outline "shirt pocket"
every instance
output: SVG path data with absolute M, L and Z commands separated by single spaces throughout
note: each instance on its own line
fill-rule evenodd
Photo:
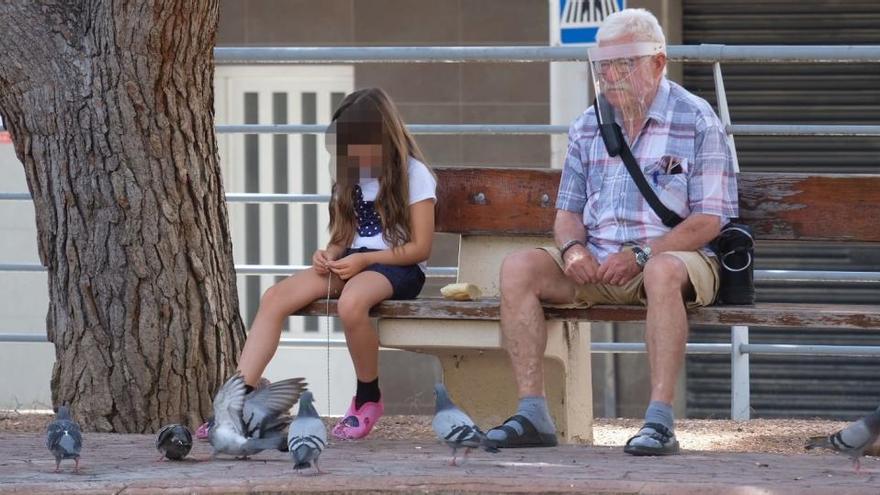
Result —
M 671 155 L 664 155 L 652 163 L 645 171 L 646 178 L 662 203 L 668 208 L 683 217 L 689 213 L 688 203 L 688 176 L 689 162 L 688 158 Z

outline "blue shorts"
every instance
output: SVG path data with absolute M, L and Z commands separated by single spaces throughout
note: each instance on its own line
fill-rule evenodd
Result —
M 402 266 L 382 264 L 371 264 L 364 269 L 364 271 L 373 271 L 381 274 L 387 278 L 391 284 L 393 289 L 392 300 L 400 300 L 415 299 L 418 295 L 423 287 L 425 280 L 425 276 L 421 269 L 418 265 L 410 265 Z M 375 249 L 361 248 L 353 249 L 348 247 L 343 254 L 343 258 L 354 253 L 361 253 L 379 251 Z

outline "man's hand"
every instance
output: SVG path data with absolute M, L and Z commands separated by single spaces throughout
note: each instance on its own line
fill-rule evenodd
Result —
M 587 248 L 581 245 L 575 245 L 567 250 L 563 259 L 565 266 L 563 270 L 564 274 L 569 278 L 579 284 L 595 283 L 599 281 L 597 274 L 599 268 L 598 264 Z
M 355 253 L 336 261 L 331 261 L 327 263 L 328 268 L 342 280 L 347 280 L 364 270 L 370 263 L 367 257 L 366 253 Z
M 604 263 L 598 269 L 597 276 L 601 282 L 612 285 L 624 285 L 641 272 L 640 268 L 636 262 L 635 255 L 631 250 L 626 249 L 608 257 Z

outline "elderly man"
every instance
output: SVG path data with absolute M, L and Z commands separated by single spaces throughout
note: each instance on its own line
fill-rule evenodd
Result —
M 505 447 L 553 446 L 557 440 L 544 395 L 542 358 L 546 345 L 546 329 L 542 304 L 646 304 L 646 335 L 652 392 L 643 427 L 627 443 L 623 451 L 635 455 L 665 455 L 678 453 L 672 407 L 675 384 L 683 364 L 688 329 L 686 308 L 712 304 L 719 286 L 718 262 L 707 246 L 727 220 L 737 216 L 737 194 L 732 157 L 722 124 L 707 102 L 666 79 L 665 39 L 656 17 L 643 9 L 627 9 L 607 17 L 597 33 L 598 47 L 591 50 L 591 62 L 598 93 L 619 126 L 641 169 L 662 203 L 685 220 L 673 228 L 667 227 L 647 203 L 619 157 L 610 157 L 601 137 L 594 108 L 587 109 L 570 127 L 568 150 L 558 194 L 553 246 L 516 252 L 504 259 L 500 275 L 502 340 L 511 360 L 520 399 L 517 413 L 487 436 Z

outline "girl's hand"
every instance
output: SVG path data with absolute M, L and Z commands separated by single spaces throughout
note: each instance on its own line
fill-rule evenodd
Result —
M 312 257 L 313 267 L 316 273 L 320 275 L 325 275 L 330 272 L 329 268 L 328 263 L 332 262 L 334 258 L 331 253 L 325 250 L 317 249 Z
M 329 269 L 343 280 L 347 280 L 361 272 L 370 264 L 365 253 L 355 253 L 336 261 L 331 261 L 327 263 Z

